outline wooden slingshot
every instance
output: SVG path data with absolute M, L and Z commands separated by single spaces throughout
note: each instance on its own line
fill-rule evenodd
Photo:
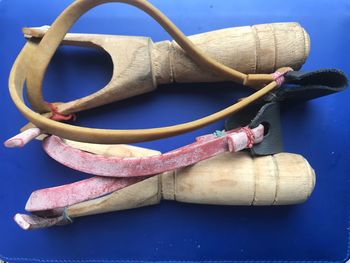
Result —
M 235 153 L 259 143 L 264 139 L 264 126 L 238 128 L 230 131 L 222 131 L 197 138 L 194 143 L 164 154 L 156 151 L 120 144 L 158 139 L 194 130 L 228 116 L 263 97 L 282 85 L 286 72 L 300 68 L 308 56 L 310 47 L 309 38 L 305 30 L 296 23 L 279 23 L 224 29 L 187 37 L 166 17 L 147 1 L 131 0 L 116 1 L 100 0 L 78 0 L 71 4 L 50 27 L 25 28 L 23 32 L 28 41 L 14 63 L 9 80 L 10 94 L 19 111 L 30 121 L 22 133 L 4 142 L 7 147 L 20 147 L 41 134 L 47 136 L 43 141 L 44 150 L 53 158 L 67 166 L 96 176 L 72 184 L 34 191 L 28 201 L 25 209 L 34 215 L 17 214 L 14 219 L 24 229 L 39 228 L 71 222 L 74 217 L 132 208 L 159 203 L 161 199 L 198 203 L 228 205 L 277 205 L 301 203 L 309 197 L 315 185 L 315 174 L 308 162 L 300 155 L 284 153 L 253 158 L 248 152 Z M 223 110 L 198 120 L 167 127 L 133 130 L 108 130 L 79 127 L 58 121 L 69 119 L 74 113 L 155 90 L 158 84 L 177 82 L 211 82 L 215 81 L 233 81 L 253 88 L 254 93 Z M 110 55 L 115 66 L 110 83 L 97 92 L 77 100 L 59 104 L 46 102 L 42 96 L 42 82 L 47 67 L 55 51 L 60 44 L 102 48 Z M 93 7 L 106 2 L 124 2 L 135 6 L 150 14 L 175 40 L 153 43 L 150 38 L 66 33 L 79 17 Z M 27 82 L 27 95 L 33 111 L 23 103 L 23 83 Z
M 61 43 L 65 45 L 83 46 L 102 49 L 109 54 L 115 67 L 110 82 L 97 92 L 87 96 L 58 106 L 58 111 L 63 114 L 74 113 L 106 104 L 155 90 L 158 84 L 202 82 L 213 82 L 229 80 L 226 76 L 209 71 L 194 62 L 175 41 L 164 41 L 153 43 L 151 39 L 146 37 L 138 37 L 107 35 L 81 34 L 67 33 Z M 248 74 L 273 72 L 280 68 L 288 66 L 297 70 L 305 61 L 309 53 L 309 37 L 303 28 L 298 23 L 276 23 L 223 29 L 187 37 L 191 42 L 208 56 L 229 67 Z M 23 28 L 24 35 L 28 38 L 42 38 L 50 27 L 48 26 L 36 28 Z M 47 110 L 43 103 L 37 103 L 38 99 L 43 100 L 40 94 L 32 93 L 32 88 L 28 95 L 35 109 Z

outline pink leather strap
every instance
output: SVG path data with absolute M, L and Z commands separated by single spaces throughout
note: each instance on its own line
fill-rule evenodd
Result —
M 86 152 L 72 147 L 64 143 L 61 138 L 53 135 L 46 138 L 43 142 L 44 149 L 52 158 L 66 166 L 79 171 L 100 176 L 115 177 L 132 177 L 153 175 L 167 171 L 173 170 L 193 164 L 227 151 L 237 152 L 248 147 L 252 147 L 253 143 L 258 143 L 262 141 L 263 137 L 264 129 L 263 125 L 259 125 L 258 127 L 251 130 L 247 127 L 226 132 L 222 132 L 220 137 L 209 135 L 200 137 L 196 142 L 166 153 L 159 155 L 144 157 L 130 157 L 126 158 L 118 157 L 107 157 Z
M 39 190 L 32 192 L 26 204 L 25 211 L 31 212 L 51 210 L 65 207 L 85 201 L 97 198 L 101 196 L 105 195 L 146 179 L 148 177 L 120 178 L 111 178 L 95 176 L 91 178 L 68 184 Z

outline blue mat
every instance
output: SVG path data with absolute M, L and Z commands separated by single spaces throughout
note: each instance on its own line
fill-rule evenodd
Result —
M 350 129 L 349 90 L 341 93 L 308 102 L 285 106 L 282 110 L 285 145 L 286 151 L 303 154 L 315 169 L 317 176 L 316 188 L 310 199 L 302 205 L 279 207 L 230 207 L 197 205 L 163 202 L 157 206 L 87 217 L 76 220 L 74 224 L 30 232 L 22 231 L 12 220 L 14 213 L 23 212 L 27 198 L 33 190 L 68 183 L 87 177 L 83 174 L 66 168 L 49 158 L 43 151 L 38 140 L 21 149 L 6 149 L 1 146 L 0 239 L 0 258 L 12 262 L 236 262 L 300 261 L 305 262 L 344 262 L 349 256 L 349 243 Z M 170 1 L 155 0 L 151 2 L 164 12 L 188 35 L 226 27 L 285 21 L 296 21 L 301 23 L 311 35 L 311 54 L 303 69 L 308 70 L 330 67 L 342 69 L 349 75 L 350 33 L 349 4 L 347 0 L 329 1 L 324 0 L 314 1 L 262 1 L 242 0 L 232 1 L 186 0 Z M 194 84 L 163 86 L 155 92 L 79 114 L 77 124 L 105 128 L 143 128 L 175 124 L 207 115 L 225 107 L 247 94 L 246 90 L 225 83 L 221 84 Z M 1 142 L 14 135 L 26 121 L 15 108 L 8 94 L 7 81 L 11 66 L 25 41 L 21 32 L 22 26 L 39 26 L 52 23 L 54 19 L 71 1 L 17 0 L 4 0 L 0 2 L 1 98 Z M 95 50 L 63 47 L 59 50 L 50 66 L 44 83 L 45 97 L 52 101 L 66 101 L 86 95 L 104 86 L 111 79 L 112 65 L 107 55 Z M 106 4 L 95 9 L 87 14 L 72 28 L 71 32 L 100 33 L 150 36 L 156 41 L 170 38 L 151 18 L 132 7 L 121 4 Z M 176 137 L 145 143 L 139 145 L 163 151 L 167 151 L 191 142 L 194 137 L 223 127 L 223 122 L 219 122 L 200 130 Z

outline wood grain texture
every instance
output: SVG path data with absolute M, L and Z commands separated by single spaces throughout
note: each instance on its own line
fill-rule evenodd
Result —
M 188 37 L 194 44 L 205 52 L 208 56 L 225 65 L 247 74 L 262 73 L 271 73 L 282 67 L 291 67 L 297 71 L 304 64 L 309 54 L 310 46 L 309 36 L 303 28 L 297 23 L 274 23 L 270 24 L 265 24 L 232 28 L 228 28 L 191 36 Z M 196 64 L 191 59 L 175 41 L 164 41 L 155 44 L 152 51 L 153 59 L 152 61 L 155 72 L 157 83 L 184 82 L 211 82 L 228 80 L 209 71 Z
M 174 180 L 174 200 L 184 202 L 227 205 L 273 205 L 296 204 L 306 201 L 313 189 L 315 184 L 315 177 L 313 169 L 303 157 L 297 154 L 283 153 L 261 157 L 253 157 L 249 154 L 245 152 L 237 153 L 226 153 L 198 163 L 198 164 L 177 170 Z

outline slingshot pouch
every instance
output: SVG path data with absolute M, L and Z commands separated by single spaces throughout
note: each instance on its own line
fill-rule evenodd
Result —
M 281 88 L 271 93 L 266 97 L 265 101 L 304 101 L 309 100 L 328 95 L 338 92 L 343 91 L 348 85 L 348 81 L 346 75 L 342 71 L 335 69 L 321 69 L 321 70 L 306 72 L 298 72 L 300 71 L 288 72 L 285 76 L 285 82 Z
M 261 100 L 251 105 L 245 110 L 232 115 L 227 120 L 224 127 L 228 130 L 234 127 L 249 125 L 252 129 L 262 123 L 265 126 L 266 132 L 264 139 L 260 144 L 254 145 L 251 149 L 252 155 L 268 155 L 283 152 L 283 147 L 282 132 L 280 120 L 280 103 L 286 101 L 294 102 L 305 101 L 328 95 L 342 91 L 347 87 L 348 83 L 347 77 L 342 71 L 335 69 L 321 69 L 321 70 L 306 72 L 292 71 L 286 74 L 284 84 L 277 90 L 268 94 Z

